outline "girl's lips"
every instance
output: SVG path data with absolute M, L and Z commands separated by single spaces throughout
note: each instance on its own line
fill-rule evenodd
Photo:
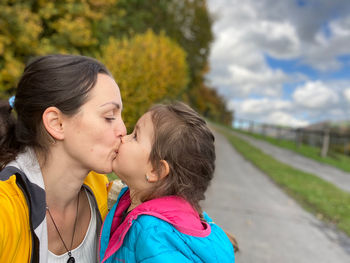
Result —
M 116 147 L 114 152 L 117 154 L 118 154 L 119 150 L 119 148 L 121 144 L 118 144 L 117 147 Z
M 119 149 L 119 148 L 121 145 L 122 143 L 120 138 L 119 144 L 116 146 L 116 149 L 115 151 L 118 155 Z

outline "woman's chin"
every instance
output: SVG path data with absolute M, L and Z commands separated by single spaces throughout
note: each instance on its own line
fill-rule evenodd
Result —
M 108 174 L 114 171 L 112 171 L 112 167 L 111 165 L 107 165 L 104 167 L 100 167 L 96 169 L 93 170 L 96 172 L 102 174 Z

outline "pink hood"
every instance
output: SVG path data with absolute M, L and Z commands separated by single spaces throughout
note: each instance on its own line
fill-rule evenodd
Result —
M 141 215 L 150 215 L 163 220 L 169 223 L 182 233 L 193 236 L 200 237 L 205 237 L 209 235 L 211 231 L 210 226 L 207 222 L 201 221 L 197 212 L 185 199 L 175 196 L 168 196 L 155 199 L 142 203 L 130 212 L 122 223 L 120 224 L 121 217 L 123 212 L 131 203 L 129 191 L 128 189 L 123 196 L 120 197 L 117 208 L 114 215 L 110 233 L 110 239 L 108 247 L 106 251 L 106 256 L 113 253 L 119 249 L 123 242 L 125 236 L 132 224 L 132 221 Z

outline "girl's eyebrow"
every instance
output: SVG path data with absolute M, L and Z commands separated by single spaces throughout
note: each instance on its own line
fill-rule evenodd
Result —
M 140 129 L 138 124 L 136 124 L 134 130 L 135 128 L 136 133 L 139 134 L 140 134 Z
M 109 102 L 105 103 L 99 106 L 102 107 L 106 105 L 111 104 L 112 104 L 118 109 L 122 108 L 121 107 L 119 103 L 113 102 Z

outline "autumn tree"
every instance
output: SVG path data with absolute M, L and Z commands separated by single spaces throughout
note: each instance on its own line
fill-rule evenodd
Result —
M 150 0 L 146 1 L 140 0 L 119 0 L 117 3 L 118 8 L 124 11 L 118 18 L 117 27 L 122 36 L 131 36 L 137 33 L 142 33 L 151 28 L 154 32 L 158 33 L 162 31 L 168 36 L 178 43 L 187 52 L 187 62 L 189 66 L 189 84 L 183 99 L 201 113 L 208 115 L 208 108 L 222 111 L 220 114 L 216 113 L 210 114 L 208 117 L 215 121 L 220 121 L 225 116 L 226 123 L 229 123 L 233 113 L 227 109 L 225 100 L 216 92 L 205 85 L 205 76 L 209 69 L 208 57 L 210 49 L 210 45 L 213 40 L 213 34 L 211 29 L 213 20 L 207 8 L 206 0 Z M 208 96 L 204 96 L 204 94 L 211 94 L 210 101 Z M 201 104 L 206 104 L 206 110 Z
M 68 53 L 88 55 L 96 57 L 100 52 L 100 45 L 107 41 L 108 37 L 104 33 L 110 32 L 115 25 L 116 16 L 118 16 L 118 12 L 112 8 L 116 6 L 116 0 L 96 0 L 92 1 L 80 0 L 58 0 L 54 1 L 36 0 L 20 1 L 22 0 L 5 0 L 0 2 L 0 97 L 4 97 L 13 92 L 16 82 L 21 74 L 28 59 L 34 56 L 55 53 Z
M 0 5 L 0 97 L 7 97 L 12 94 L 17 81 L 28 59 L 34 56 L 52 53 L 65 53 L 80 54 L 95 57 L 106 57 L 104 48 L 111 37 L 119 43 L 138 37 L 136 35 L 146 33 L 149 28 L 157 35 L 166 36 L 179 45 L 185 51 L 188 73 L 186 89 L 182 91 L 182 98 L 202 113 L 203 108 L 200 104 L 208 98 L 202 96 L 207 92 L 204 79 L 209 67 L 208 58 L 210 47 L 213 37 L 211 29 L 212 19 L 207 9 L 206 0 L 68 0 L 57 0 L 53 1 L 39 0 L 1 0 Z M 223 110 L 225 102 L 216 92 L 211 96 L 216 96 L 215 100 L 206 101 L 206 103 L 214 103 L 209 108 L 214 108 L 221 104 L 219 108 Z M 215 113 L 209 116 L 217 116 Z M 117 49 L 113 50 L 118 53 Z
M 186 53 L 180 46 L 162 33 L 159 35 L 154 34 L 150 29 L 146 33 L 136 35 L 128 40 L 128 38 L 120 39 L 110 38 L 109 43 L 101 48 L 103 50 L 101 59 L 114 76 L 120 88 L 123 99 L 124 107 L 124 121 L 128 127 L 132 127 L 136 121 L 152 104 L 166 99 L 170 100 L 179 99 L 186 89 L 188 82 L 188 67 L 186 61 Z

